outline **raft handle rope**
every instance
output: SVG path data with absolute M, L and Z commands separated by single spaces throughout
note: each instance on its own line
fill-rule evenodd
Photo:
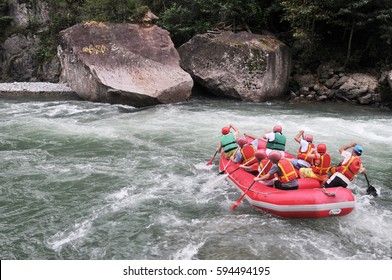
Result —
M 333 195 L 333 197 L 337 195 L 336 194 L 339 188 L 340 188 L 339 186 L 335 193 L 327 192 L 325 187 L 322 187 L 322 189 L 323 193 L 327 195 L 328 196 L 332 197 Z

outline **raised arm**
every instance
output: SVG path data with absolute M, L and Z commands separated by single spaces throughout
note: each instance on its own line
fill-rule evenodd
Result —
M 233 133 L 236 139 L 238 137 L 239 131 L 233 124 L 231 124 L 228 126 L 234 130 L 234 133 Z
M 339 153 L 342 154 L 342 152 L 347 150 L 347 149 L 355 147 L 356 143 L 355 142 L 351 142 L 353 143 L 350 143 L 350 145 L 344 146 L 339 149 Z
M 300 143 L 301 139 L 301 135 L 302 137 L 304 133 L 304 130 L 300 130 L 296 136 L 295 136 L 294 140 L 299 143 Z

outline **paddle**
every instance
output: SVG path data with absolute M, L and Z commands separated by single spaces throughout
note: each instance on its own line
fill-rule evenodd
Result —
M 368 185 L 367 190 L 366 189 L 367 194 L 374 196 L 372 197 L 376 197 L 378 196 L 377 191 L 372 185 L 370 185 L 368 178 L 365 172 L 364 175 Z
M 252 187 L 253 185 L 256 181 L 253 181 L 251 184 L 241 197 L 231 206 L 230 210 L 232 211 L 236 209 L 239 204 L 240 204 L 247 193 Z M 269 160 L 267 163 L 257 176 L 256 178 L 258 178 L 263 172 L 270 162 Z
M 207 165 L 211 165 L 214 160 L 214 159 L 218 152 L 216 150 L 215 153 L 211 159 L 207 164 Z
M 242 164 L 242 165 L 246 166 L 248 164 L 253 161 L 254 158 L 250 158 L 249 160 Z M 225 165 L 224 171 L 223 169 L 220 173 L 219 171 L 219 174 L 223 174 L 226 170 L 227 167 L 230 162 L 230 160 L 226 166 Z M 233 173 L 239 169 L 240 167 L 239 165 L 237 168 L 229 173 L 227 174 L 229 175 Z
M 225 174 L 223 173 L 227 170 L 226 169 L 230 163 L 231 161 L 230 159 L 222 171 L 221 171 L 217 174 Z

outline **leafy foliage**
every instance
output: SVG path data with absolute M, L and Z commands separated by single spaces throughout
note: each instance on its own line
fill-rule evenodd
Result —
M 137 0 L 85 0 L 83 6 L 82 13 L 82 17 L 85 20 L 93 20 L 111 22 L 115 22 L 119 23 L 126 22 L 130 20 L 139 18 L 144 15 L 147 11 L 149 7 L 142 5 L 141 1 Z
M 5 30 L 9 25 L 12 20 L 12 16 L 11 18 L 8 14 L 9 7 L 8 4 L 8 1 L 4 0 L 0 0 L 0 28 L 1 30 Z
M 33 0 L 24 2 L 30 5 L 39 1 L 46 1 L 50 10 L 51 19 L 46 28 L 42 28 L 32 21 L 29 29 L 31 33 L 40 30 L 40 35 L 43 40 L 43 44 L 36 56 L 44 60 L 55 54 L 59 31 L 82 21 L 97 20 L 95 21 L 129 22 L 140 18 L 150 8 L 159 18 L 158 25 L 170 31 L 174 44 L 178 46 L 191 38 L 196 34 L 217 29 L 227 29 L 236 32 L 242 30 L 258 33 L 270 30 L 293 49 L 294 60 L 301 61 L 305 68 L 317 64 L 322 60 L 334 59 L 348 67 L 364 66 L 384 68 L 392 67 L 392 1 L 388 0 L 232 0 L 74 0 Z M 12 20 L 9 14 L 9 0 L 0 0 L 0 26 L 1 30 L 11 29 L 10 24 Z

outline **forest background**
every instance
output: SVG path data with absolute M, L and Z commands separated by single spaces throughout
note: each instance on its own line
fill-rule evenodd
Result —
M 380 71 L 392 69 L 392 1 L 388 0 L 231 0 L 64 0 L 34 0 L 26 1 L 33 5 L 40 1 L 47 2 L 50 12 L 50 25 L 43 28 L 32 19 L 28 27 L 23 29 L 13 26 L 9 11 L 9 0 L 0 0 L 0 41 L 17 32 L 33 33 L 41 37 L 41 46 L 35 51 L 36 60 L 43 62 L 52 59 L 56 54 L 58 32 L 79 22 L 91 20 L 115 22 L 135 22 L 149 9 L 160 18 L 156 24 L 169 31 L 176 48 L 197 34 L 218 30 L 247 31 L 260 34 L 273 34 L 292 49 L 293 61 L 298 72 L 314 72 L 323 61 L 333 60 L 345 67 L 346 71 Z

